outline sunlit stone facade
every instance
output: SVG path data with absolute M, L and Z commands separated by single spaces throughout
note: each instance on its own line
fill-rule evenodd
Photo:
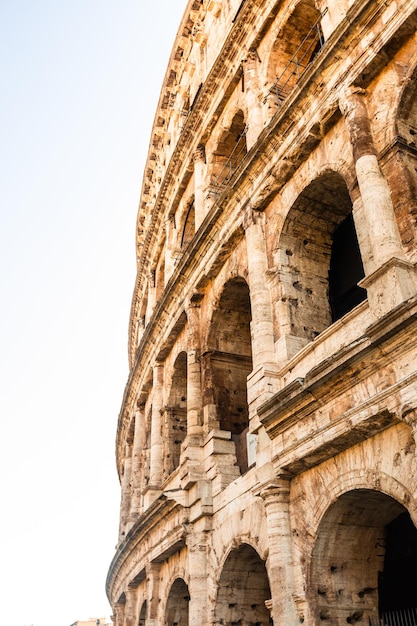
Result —
M 189 0 L 173 48 L 154 121 L 137 220 L 137 273 L 129 329 L 130 372 L 117 425 L 116 456 L 122 492 L 119 541 L 108 575 L 107 588 L 116 626 L 274 626 L 365 624 L 390 624 L 393 612 L 402 621 L 417 605 L 417 279 L 417 144 L 417 0 Z

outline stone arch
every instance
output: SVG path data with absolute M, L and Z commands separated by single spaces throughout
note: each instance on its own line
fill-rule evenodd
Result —
M 321 28 L 321 15 L 315 4 L 314 0 L 300 0 L 279 30 L 270 52 L 267 68 L 267 83 L 269 87 L 269 104 L 273 107 L 279 106 L 289 94 L 309 64 L 323 46 L 324 40 Z
M 209 186 L 210 193 L 215 196 L 220 193 L 225 188 L 247 152 L 246 137 L 246 125 L 245 112 L 240 108 L 233 111 L 233 115 L 228 115 L 224 120 L 224 124 L 212 153 L 209 166 L 209 177 L 210 181 Z
M 147 601 L 145 600 L 142 604 L 139 616 L 138 626 L 146 626 L 147 608 Z
M 165 626 L 188 626 L 189 622 L 189 602 L 190 598 L 188 588 L 188 586 L 182 578 L 177 578 L 172 585 L 167 599 L 165 613 L 165 620 L 164 622 Z
M 355 227 L 352 216 L 352 203 L 344 177 L 333 171 L 327 171 L 310 183 L 298 197 L 287 214 L 278 242 L 280 271 L 281 296 L 278 308 L 278 313 L 282 327 L 287 327 L 289 335 L 309 342 L 331 324 L 352 309 L 366 298 L 366 291 L 357 285 L 364 276 L 364 272 Z M 349 258 L 349 263 L 344 262 Z
M 184 441 L 187 434 L 187 355 L 184 350 L 177 355 L 174 365 L 167 405 L 165 407 L 165 436 L 164 441 L 165 451 L 164 455 L 165 459 L 165 477 L 169 476 L 179 465 L 180 461 L 181 446 Z
M 237 624 L 256 624 L 260 626 L 268 626 L 273 623 L 270 614 L 269 603 L 271 596 L 269 581 L 265 563 L 254 548 L 246 543 L 244 543 L 230 551 L 224 562 L 218 582 L 217 596 L 214 611 L 214 623 L 229 626 Z
M 249 417 L 247 397 L 247 377 L 252 370 L 252 353 L 250 327 L 251 319 L 251 309 L 249 287 L 244 278 L 236 277 L 226 282 L 213 315 L 208 336 L 208 351 L 204 356 L 205 389 L 206 393 L 205 402 L 213 405 L 217 426 L 221 430 L 230 432 L 236 448 L 237 463 L 242 473 L 248 468 L 247 449 L 246 441 L 249 424 Z
M 315 624 L 324 621 L 337 625 L 349 623 L 369 624 L 378 619 L 379 614 L 414 608 L 415 595 L 413 591 L 417 582 L 417 531 L 406 508 L 397 500 L 380 491 L 367 488 L 358 488 L 344 492 L 329 506 L 319 523 L 310 563 L 308 587 L 311 591 L 312 610 Z M 407 556 L 402 536 L 406 535 L 413 542 L 412 554 Z M 396 580 L 401 580 L 401 585 L 396 585 Z

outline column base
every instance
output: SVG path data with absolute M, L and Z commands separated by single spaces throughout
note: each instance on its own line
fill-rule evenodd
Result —
M 359 286 L 365 288 L 367 291 L 369 306 L 374 319 L 378 319 L 413 296 L 417 294 L 417 285 L 415 267 L 411 262 L 401 259 L 393 257 L 372 273 L 359 282 Z

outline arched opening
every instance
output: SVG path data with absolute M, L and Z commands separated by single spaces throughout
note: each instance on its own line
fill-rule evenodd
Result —
M 212 157 L 210 190 L 215 196 L 219 193 L 226 187 L 234 173 L 237 169 L 247 152 L 246 137 L 246 125 L 244 115 L 242 110 L 238 110 L 235 114 L 231 122 L 229 129 L 222 133 L 216 148 L 213 153 Z
M 193 201 L 188 208 L 184 223 L 184 226 L 182 232 L 180 246 L 182 248 L 186 246 L 190 243 L 194 236 L 195 232 L 195 206 Z
M 300 0 L 290 17 L 280 30 L 272 50 L 268 67 L 268 81 L 270 85 L 271 102 L 272 106 L 280 106 L 289 94 L 308 66 L 320 50 L 324 43 L 323 35 L 320 24 L 321 14 L 316 8 L 313 0 Z
M 366 291 L 357 284 L 364 276 L 364 270 L 352 214 L 350 212 L 335 229 L 332 238 L 329 274 L 329 300 L 331 308 L 332 321 L 336 321 L 366 299 Z
M 176 358 L 169 397 L 168 404 L 165 408 L 165 473 L 167 478 L 178 466 L 180 462 L 181 446 L 187 434 L 187 356 L 186 352 L 181 352 Z
M 251 314 L 251 308 L 249 290 L 247 283 L 243 278 L 238 277 L 227 282 L 223 290 L 218 307 L 213 316 L 209 339 L 211 373 L 215 408 L 219 429 L 230 432 L 235 445 L 237 463 L 242 474 L 248 469 L 247 447 L 247 436 L 249 424 L 247 396 L 247 377 L 252 370 L 252 355 L 250 330 Z
M 188 588 L 183 579 L 176 579 L 171 588 L 167 602 L 165 624 L 167 626 L 188 626 L 189 622 L 189 602 L 190 598 Z
M 366 291 L 357 285 L 364 276 L 364 272 L 352 215 L 352 204 L 346 184 L 340 174 L 329 172 L 312 182 L 300 195 L 289 212 L 283 227 L 279 242 L 281 297 L 279 304 L 279 318 L 284 321 L 290 335 L 310 341 L 331 324 L 366 298 Z
M 269 626 L 273 624 L 267 604 L 271 597 L 269 582 L 265 564 L 254 549 L 245 543 L 238 548 L 232 551 L 225 562 L 219 582 L 215 610 L 215 623 L 230 626 L 249 624 L 254 624 L 258 626 Z
M 319 526 L 317 540 L 312 554 L 311 585 L 315 598 L 315 609 L 317 623 L 326 621 L 335 625 L 358 624 L 390 626 L 395 623 L 406 624 L 407 613 L 417 608 L 417 597 L 415 593 L 417 582 L 417 531 L 404 507 L 391 497 L 373 490 L 359 489 L 343 494 L 328 510 Z M 397 622 L 391 620 L 392 613 L 396 615 Z
M 142 605 L 140 613 L 139 618 L 138 626 L 146 626 L 146 618 L 147 604 L 145 600 Z

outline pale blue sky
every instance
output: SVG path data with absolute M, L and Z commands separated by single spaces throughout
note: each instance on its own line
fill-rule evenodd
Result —
M 115 429 L 127 373 L 127 329 L 135 272 L 134 230 L 143 170 L 153 118 L 166 65 L 186 0 L 122 0 L 60 0 L 0 0 L 0 271 L 1 307 L 0 341 L 0 475 L 2 504 L 0 522 L 0 574 L 1 620 L 6 626 L 68 626 L 76 620 L 111 614 L 104 593 L 105 578 L 117 539 L 119 491 L 114 458 Z

